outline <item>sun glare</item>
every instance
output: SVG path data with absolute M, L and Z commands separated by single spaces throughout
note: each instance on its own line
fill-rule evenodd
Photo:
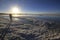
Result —
M 17 14 L 21 14 L 21 9 L 16 6 L 12 7 L 10 11 L 13 17 L 18 17 L 19 15 Z
M 18 7 L 14 7 L 10 10 L 13 11 L 11 12 L 15 14 L 20 13 L 19 8 Z

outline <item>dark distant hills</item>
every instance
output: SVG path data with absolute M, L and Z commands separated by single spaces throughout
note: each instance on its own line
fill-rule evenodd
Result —
M 17 15 L 32 15 L 43 16 L 60 16 L 60 13 L 51 14 L 53 13 L 49 14 L 51 13 L 47 14 L 48 13 L 43 14 L 39 14 L 35 13 L 37 14 L 30 13 L 32 14 L 28 13 L 18 13 Z M 10 15 L 8 14 L 16 15 L 14 13 L 0 13 L 0 15 Z

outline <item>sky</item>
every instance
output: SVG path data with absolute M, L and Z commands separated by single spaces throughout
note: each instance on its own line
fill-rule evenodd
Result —
M 60 0 L 0 0 L 0 12 L 8 12 L 12 7 L 17 6 L 19 9 L 20 10 L 23 12 L 60 12 Z

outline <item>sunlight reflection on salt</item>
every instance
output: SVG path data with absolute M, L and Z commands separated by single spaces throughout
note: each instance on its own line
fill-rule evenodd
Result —
M 20 19 L 18 18 L 14 18 L 12 19 L 18 21 Z

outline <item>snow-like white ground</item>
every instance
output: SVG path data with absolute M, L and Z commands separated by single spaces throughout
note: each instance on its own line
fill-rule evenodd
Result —
M 60 38 L 60 23 L 57 23 L 57 22 L 45 19 L 46 20 L 35 17 L 21 17 L 19 18 L 13 18 L 13 21 L 10 26 L 10 30 L 8 31 L 11 31 L 7 34 L 6 35 L 5 39 L 8 40 L 8 39 L 11 40 L 16 40 L 14 39 L 19 40 L 17 39 L 22 40 L 46 40 L 50 39 L 48 40 L 56 39 Z M 10 22 L 3 20 L 6 22 L 3 22 L 1 18 L 0 19 L 1 21 L 0 22 L 7 23 L 8 23 Z M 5 23 L 5 25 L 6 25 L 6 24 Z M 2 26 L 2 28 L 3 28 L 3 27 Z M 0 29 L 1 29 L 1 28 L 0 27 Z

